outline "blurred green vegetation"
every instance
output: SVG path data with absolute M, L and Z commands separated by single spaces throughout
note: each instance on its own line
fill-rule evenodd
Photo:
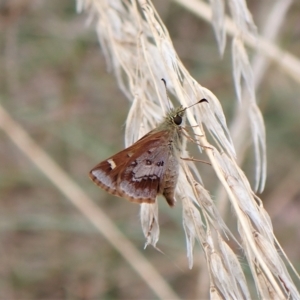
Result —
M 84 188 L 107 213 L 131 241 L 142 250 L 144 245 L 144 239 L 139 222 L 139 207 L 126 201 L 109 195 L 92 184 L 87 175 L 89 171 L 96 163 L 123 148 L 124 123 L 130 104 L 118 88 L 114 76 L 108 72 L 94 29 L 86 26 L 86 14 L 77 15 L 75 9 L 75 1 L 43 1 L 13 0 L 0 3 L 0 98 L 1 103 L 9 112 L 50 155 Z M 0 299 L 153 299 L 154 295 L 144 283 L 112 247 L 27 159 L 4 134 L 0 132 L 0 152 L 1 158 L 0 183 Z M 258 90 L 257 95 L 265 120 L 267 135 L 268 174 L 265 192 L 261 196 L 272 219 L 276 236 L 296 267 L 300 270 L 300 232 L 299 228 L 300 208 L 300 117 L 299 85 L 272 63 Z M 236 104 L 232 75 L 230 38 L 223 59 L 220 58 L 211 26 L 170 1 L 155 0 L 155 4 L 173 39 L 174 45 L 186 67 L 201 84 L 214 92 L 221 102 L 229 124 Z M 173 210 L 161 202 L 160 213 L 161 235 L 158 246 L 165 252 L 166 256 L 148 247 L 143 253 L 163 275 L 182 299 L 192 299 L 197 285 L 197 271 L 203 266 L 197 265 L 190 271 L 187 264 L 180 203 Z M 300 57 L 300 25 L 299 20 L 300 4 L 295 2 L 289 12 L 277 42 L 281 47 Z M 255 21 L 259 29 L 264 21 L 260 0 L 248 1 Z M 216 179 L 208 166 L 199 165 L 206 187 L 216 187 Z M 251 147 L 243 168 L 253 183 L 253 152 Z

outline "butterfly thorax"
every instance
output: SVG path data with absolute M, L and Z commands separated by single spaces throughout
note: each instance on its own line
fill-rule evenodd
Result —
M 180 152 L 182 151 L 182 147 L 184 143 L 184 140 L 182 132 L 182 128 L 181 128 L 184 123 L 184 119 L 185 111 L 182 106 L 180 106 L 176 108 L 171 110 L 166 116 L 162 122 L 153 130 L 152 131 L 153 133 L 158 132 L 164 132 L 164 131 L 168 132 L 168 137 L 170 146 L 173 147 L 176 152 L 178 151 Z

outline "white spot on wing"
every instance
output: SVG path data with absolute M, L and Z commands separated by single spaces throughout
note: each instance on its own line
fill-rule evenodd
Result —
M 107 162 L 109 163 L 112 170 L 116 167 L 116 165 L 113 159 L 108 159 Z

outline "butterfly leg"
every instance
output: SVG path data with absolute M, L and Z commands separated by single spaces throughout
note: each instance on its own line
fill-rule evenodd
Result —
M 194 157 L 189 158 L 179 157 L 183 160 L 190 161 L 200 162 L 206 164 L 211 165 L 211 163 L 206 161 L 193 158 Z

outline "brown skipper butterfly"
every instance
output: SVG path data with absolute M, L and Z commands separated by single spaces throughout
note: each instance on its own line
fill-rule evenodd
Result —
M 163 195 L 170 206 L 175 204 L 174 195 L 178 177 L 179 167 L 179 161 L 183 145 L 183 141 L 185 137 L 181 126 L 184 118 L 186 108 L 181 107 L 171 110 L 160 124 L 132 145 L 96 165 L 89 173 L 90 178 L 99 186 L 111 194 L 128 199 L 129 201 L 137 203 L 154 203 L 158 194 Z M 205 98 L 195 103 L 208 102 Z

